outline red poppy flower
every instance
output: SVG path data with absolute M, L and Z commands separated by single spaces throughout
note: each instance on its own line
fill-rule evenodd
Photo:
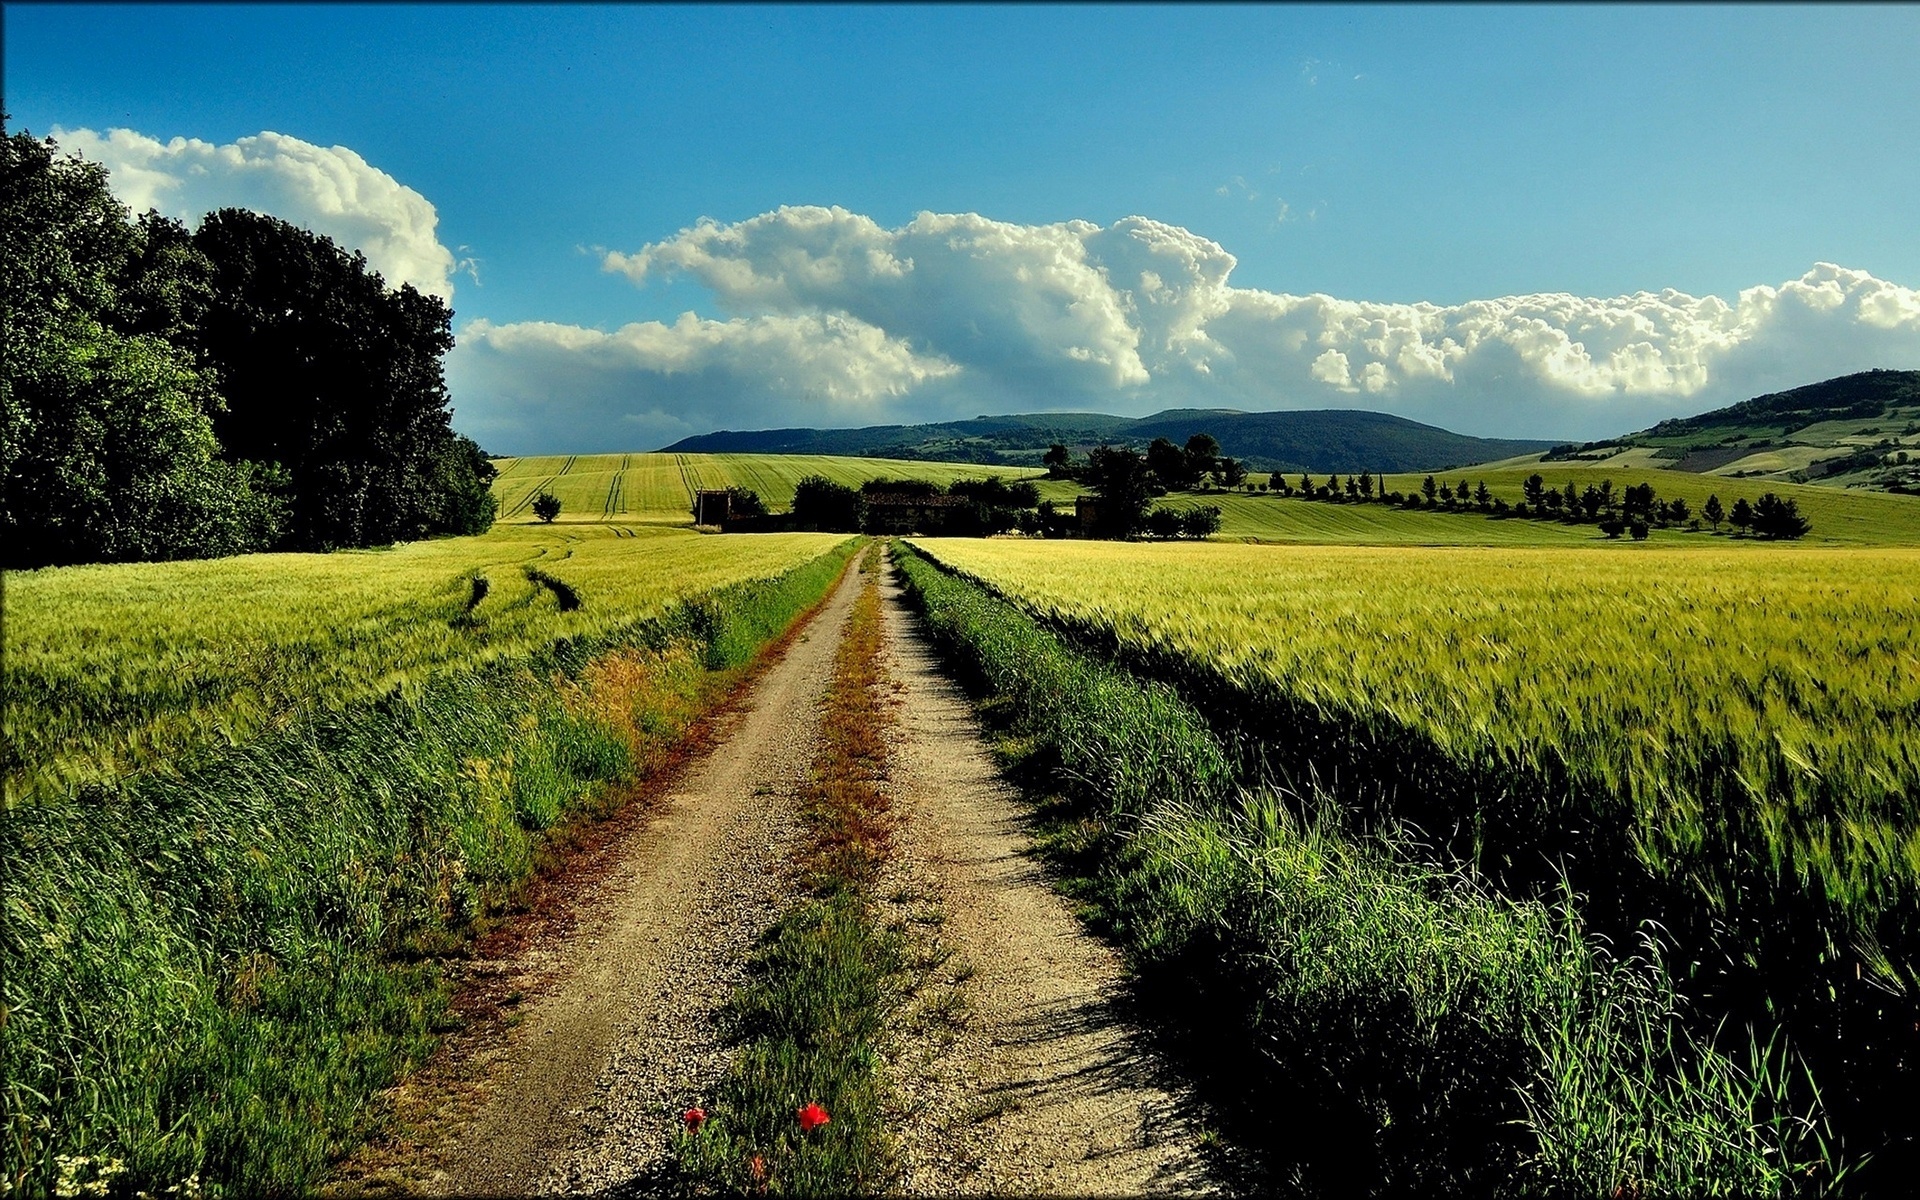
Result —
M 697 1132 L 707 1119 L 707 1113 L 700 1107 L 692 1107 L 683 1113 L 683 1120 L 690 1132 Z
M 829 1115 L 825 1109 L 817 1103 L 810 1103 L 796 1111 L 796 1115 L 804 1133 L 810 1133 L 816 1128 L 829 1123 L 830 1119 Z

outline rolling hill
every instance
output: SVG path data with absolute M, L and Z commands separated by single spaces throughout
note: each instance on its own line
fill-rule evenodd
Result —
M 1602 463 L 1615 467 L 1654 466 L 1673 471 L 1780 482 L 1920 493 L 1920 371 L 1873 370 L 1766 395 L 1695 416 L 1664 421 L 1644 431 L 1582 445 L 1557 447 L 1542 457 L 1545 462 Z
M 1210 433 L 1221 443 L 1222 452 L 1259 471 L 1288 470 L 1330 471 L 1439 469 L 1547 450 L 1550 442 L 1472 437 L 1386 414 L 1353 410 L 1246 412 L 1225 409 L 1166 410 L 1138 419 L 1091 413 L 1047 413 L 990 417 L 936 424 L 875 426 L 857 429 L 796 428 L 760 431 L 723 431 L 687 438 L 665 448 L 664 453 L 762 453 L 823 455 L 973 463 L 1004 466 L 1036 466 L 1051 443 L 1060 442 L 1080 453 L 1101 442 L 1143 448 L 1158 436 L 1180 443 L 1196 432 Z

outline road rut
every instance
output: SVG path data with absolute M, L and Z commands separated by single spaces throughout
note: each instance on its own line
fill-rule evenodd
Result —
M 940 937 L 973 964 L 974 975 L 961 986 L 969 1011 L 956 1037 L 903 1053 L 907 1111 L 902 1125 L 903 1189 L 912 1194 L 1022 1194 L 1123 1195 L 1208 1192 L 1221 1190 L 1205 1152 L 1205 1116 L 1191 1093 L 1170 1079 L 1140 1034 L 1114 1008 L 1123 986 L 1123 964 L 1112 949 L 1088 933 L 1033 859 L 1019 795 L 1002 779 L 966 697 L 942 673 L 917 618 L 896 585 L 886 589 L 891 674 L 899 700 L 898 731 L 890 765 L 902 868 L 940 898 L 945 915 Z

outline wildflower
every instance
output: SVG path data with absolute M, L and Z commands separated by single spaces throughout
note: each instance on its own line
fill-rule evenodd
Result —
M 816 1128 L 829 1123 L 830 1119 L 829 1115 L 825 1109 L 817 1103 L 810 1103 L 797 1110 L 796 1115 L 804 1133 L 810 1133 Z
M 767 1173 L 764 1158 L 760 1153 L 752 1154 L 749 1164 L 749 1170 L 752 1180 L 757 1184 L 764 1184 Z
M 707 1113 L 701 1108 L 696 1106 L 684 1111 L 683 1120 L 689 1132 L 697 1132 L 707 1119 Z

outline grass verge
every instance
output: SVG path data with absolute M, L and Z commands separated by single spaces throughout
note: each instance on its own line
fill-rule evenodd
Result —
M 886 1092 L 881 1045 L 889 1016 L 903 993 L 902 939 L 880 921 L 873 891 L 887 858 L 891 821 L 884 783 L 891 716 L 881 700 L 883 629 L 875 572 L 877 544 L 862 567 L 869 575 L 854 605 L 824 701 L 821 742 L 800 808 L 805 833 L 795 858 L 803 895 L 769 930 L 749 965 L 749 981 L 730 1002 L 727 1014 L 740 1048 L 716 1090 L 705 1122 L 681 1132 L 675 1150 L 682 1183 L 691 1190 L 790 1195 L 842 1195 L 883 1190 L 893 1177 L 893 1154 L 882 1113 Z M 806 1129 L 799 1112 L 811 1104 L 825 1111 L 826 1123 Z
M 1622 957 L 1583 935 L 1572 907 L 1498 895 L 1462 869 L 1427 866 L 1424 848 L 1391 834 L 1362 837 L 1314 819 L 1315 799 L 1244 787 L 1232 754 L 1202 716 L 1169 688 L 1077 652 L 1017 609 L 898 544 L 895 555 L 938 646 L 976 694 L 1042 813 L 1046 848 L 1099 925 L 1130 957 L 1143 1010 L 1204 1079 L 1238 1138 L 1263 1155 L 1272 1186 L 1301 1193 L 1394 1194 L 1434 1188 L 1488 1195 L 1757 1195 L 1826 1188 L 1838 1174 L 1816 1113 L 1792 1108 L 1787 1094 L 1798 1068 L 1780 1048 L 1728 1030 L 1720 1040 L 1696 1035 L 1655 950 Z
M 199 1190 L 210 1196 L 305 1194 L 331 1159 L 366 1136 L 379 1116 L 371 1098 L 426 1055 L 447 1021 L 444 959 L 515 899 L 553 833 L 616 808 L 764 645 L 826 594 L 854 551 L 851 543 L 775 578 L 721 589 L 656 617 L 588 637 L 563 638 L 517 658 L 442 672 L 423 684 L 290 727 L 185 765 L 86 788 L 69 800 L 19 806 L 0 817 L 3 987 L 0 1181 L 28 1193 Z

